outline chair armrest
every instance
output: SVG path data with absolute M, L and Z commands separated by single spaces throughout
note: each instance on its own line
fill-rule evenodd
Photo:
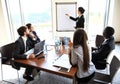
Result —
M 98 61 L 98 63 L 105 64 L 110 64 L 108 62 L 102 61 Z

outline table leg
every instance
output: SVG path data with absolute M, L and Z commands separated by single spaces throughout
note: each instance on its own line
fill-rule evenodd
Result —
M 23 84 L 28 84 L 29 81 L 27 81 Z
M 76 84 L 76 77 L 73 77 L 73 84 Z

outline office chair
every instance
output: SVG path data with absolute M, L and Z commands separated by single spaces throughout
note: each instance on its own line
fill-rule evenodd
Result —
M 96 35 L 96 38 L 95 43 L 96 47 L 98 47 L 103 43 L 104 39 L 105 38 L 101 35 Z
M 95 47 L 92 47 L 92 51 L 96 50 L 97 47 L 98 49 L 103 42 L 104 42 L 104 37 L 101 35 L 96 35 L 95 43 Z
M 109 67 L 109 63 L 110 65 L 109 59 L 113 57 L 114 50 L 112 50 L 108 55 L 106 59 L 106 63 L 102 62 L 105 64 L 106 64 L 106 68 L 104 69 L 96 69 L 97 72 L 102 72 L 100 73 L 106 72 L 106 74 L 109 74 L 109 69 L 108 71 Z M 104 36 L 100 35 L 96 35 L 95 44 L 96 48 L 100 47 L 102 43 L 103 43 L 105 39 Z M 94 46 L 92 49 L 94 50 Z M 102 64 L 101 60 L 100 63 Z
M 1 70 L 2 74 L 1 72 L 2 76 L 2 81 L 12 83 L 12 84 L 14 83 L 4 80 L 3 79 L 3 71 L 2 64 L 8 65 L 12 66 L 11 65 L 10 61 L 13 61 L 11 60 L 12 58 L 12 54 L 14 47 L 14 43 L 10 43 L 10 44 L 5 45 L 1 47 L 0 48 L 1 58 L 0 56 L 1 60 Z M 19 76 L 18 69 L 17 72 L 19 83 L 20 84 Z
M 120 67 L 120 60 L 115 56 L 114 55 L 110 64 L 110 74 L 109 75 L 96 72 L 95 74 L 95 78 L 94 76 L 93 81 L 98 82 L 103 84 L 104 83 L 105 84 L 112 83 L 115 76 Z
M 106 62 L 107 65 L 106 66 L 106 74 L 110 74 L 109 70 L 112 59 L 115 54 L 115 49 L 111 51 L 108 56 L 106 60 L 107 64 Z
M 111 50 L 111 51 L 108 55 L 106 61 L 105 65 L 106 63 L 106 68 L 104 69 L 96 69 L 96 72 L 109 74 L 109 70 L 110 64 L 112 59 L 115 54 L 115 50 Z M 101 63 L 102 63 L 102 62 L 101 61 Z

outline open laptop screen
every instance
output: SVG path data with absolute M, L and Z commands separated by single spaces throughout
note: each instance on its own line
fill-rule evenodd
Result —
M 45 41 L 46 40 L 41 41 L 35 44 L 34 48 L 33 48 L 23 54 L 28 55 L 29 55 L 33 53 L 36 55 L 34 56 L 37 56 L 44 51 L 44 47 Z
M 41 41 L 35 44 L 34 50 L 34 54 L 37 56 L 38 55 L 44 51 L 44 47 L 45 41 L 46 40 Z

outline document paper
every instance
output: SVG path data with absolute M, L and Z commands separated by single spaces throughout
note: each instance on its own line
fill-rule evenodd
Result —
M 58 58 L 58 59 L 54 61 L 53 65 L 55 66 L 62 67 L 69 69 L 71 68 L 70 61 L 69 63 L 69 58 L 67 54 L 63 54 L 63 55 Z

